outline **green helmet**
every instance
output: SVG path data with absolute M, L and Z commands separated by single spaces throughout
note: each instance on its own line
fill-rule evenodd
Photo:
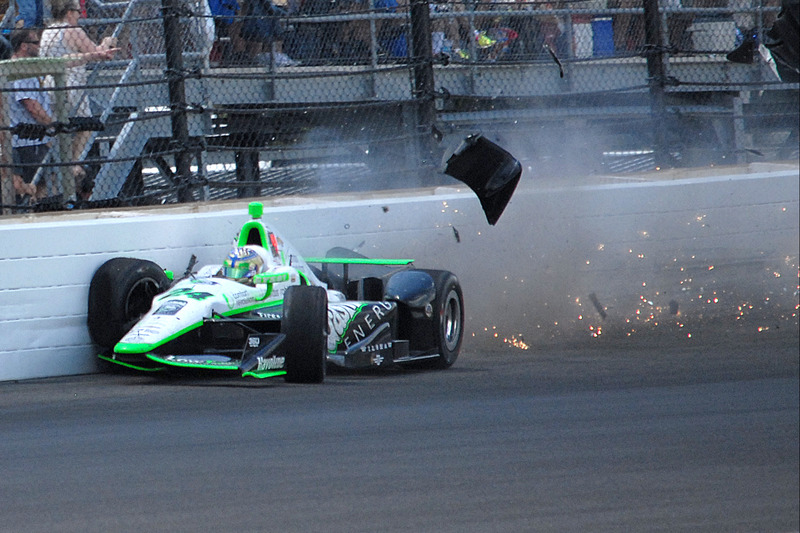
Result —
M 267 256 L 266 252 L 262 247 L 254 245 L 249 245 L 235 248 L 228 254 L 223 264 L 222 273 L 225 277 L 238 280 L 245 279 L 250 279 L 261 272 L 267 262 L 266 258 Z

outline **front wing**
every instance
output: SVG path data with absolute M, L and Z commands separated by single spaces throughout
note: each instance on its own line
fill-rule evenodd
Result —
M 328 363 L 347 369 L 375 369 L 437 357 L 432 351 L 409 351 L 409 340 L 397 338 L 397 304 L 393 302 L 348 302 L 329 303 L 328 316 L 328 342 L 326 358 Z M 153 372 L 162 371 L 170 368 L 236 372 L 248 377 L 265 378 L 286 375 L 285 359 L 281 353 L 280 347 L 285 338 L 283 334 L 271 331 L 255 332 L 254 328 L 261 324 L 261 329 L 279 330 L 273 315 L 273 320 L 233 318 L 220 318 L 208 319 L 202 328 L 209 328 L 223 324 L 240 328 L 245 332 L 243 347 L 233 351 L 228 348 L 223 352 L 211 345 L 200 353 L 170 353 L 152 352 L 137 354 L 100 354 L 100 359 L 138 371 Z

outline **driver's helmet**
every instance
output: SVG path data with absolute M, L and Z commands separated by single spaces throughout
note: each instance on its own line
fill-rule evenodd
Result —
M 255 245 L 249 245 L 235 248 L 229 253 L 224 262 L 222 268 L 222 275 L 228 278 L 239 280 L 250 279 L 257 274 L 261 273 L 267 263 L 267 252 L 263 247 Z

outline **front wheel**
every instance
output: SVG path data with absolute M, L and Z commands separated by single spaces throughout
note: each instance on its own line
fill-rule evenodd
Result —
M 168 289 L 171 283 L 164 271 L 155 262 L 131 258 L 114 258 L 101 265 L 93 276 L 89 289 L 88 308 L 88 325 L 90 336 L 96 344 L 105 349 L 111 349 L 150 308 L 154 297 Z
M 287 335 L 282 344 L 286 367 L 285 381 L 292 383 L 323 383 L 325 375 L 326 357 L 325 353 L 327 322 L 327 293 L 324 288 L 316 286 L 292 286 L 287 289 L 284 298 L 280 332 Z

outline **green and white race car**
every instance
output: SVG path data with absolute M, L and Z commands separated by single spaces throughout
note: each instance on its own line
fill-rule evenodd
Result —
M 410 259 L 371 259 L 337 247 L 321 258 L 304 258 L 275 230 L 262 222 L 263 206 L 256 201 L 249 206 L 250 219 L 242 226 L 234 248 L 221 264 L 208 265 L 194 271 L 194 258 L 180 280 L 151 261 L 121 257 L 107 261 L 96 271 L 90 285 L 88 308 L 88 329 L 102 360 L 144 371 L 185 368 L 231 371 L 254 377 L 284 376 L 288 382 L 318 383 L 323 382 L 328 364 L 354 369 L 373 368 L 407 364 L 444 369 L 454 364 L 461 348 L 464 324 L 464 301 L 459 281 L 453 272 L 415 269 Z M 469 137 L 467 144 L 449 159 L 449 173 L 466 182 L 478 194 L 490 224 L 497 221 L 520 177 L 519 163 L 509 164 L 506 157 L 494 172 L 469 173 L 476 163 L 464 164 L 464 158 L 486 160 L 475 149 L 497 148 Z

